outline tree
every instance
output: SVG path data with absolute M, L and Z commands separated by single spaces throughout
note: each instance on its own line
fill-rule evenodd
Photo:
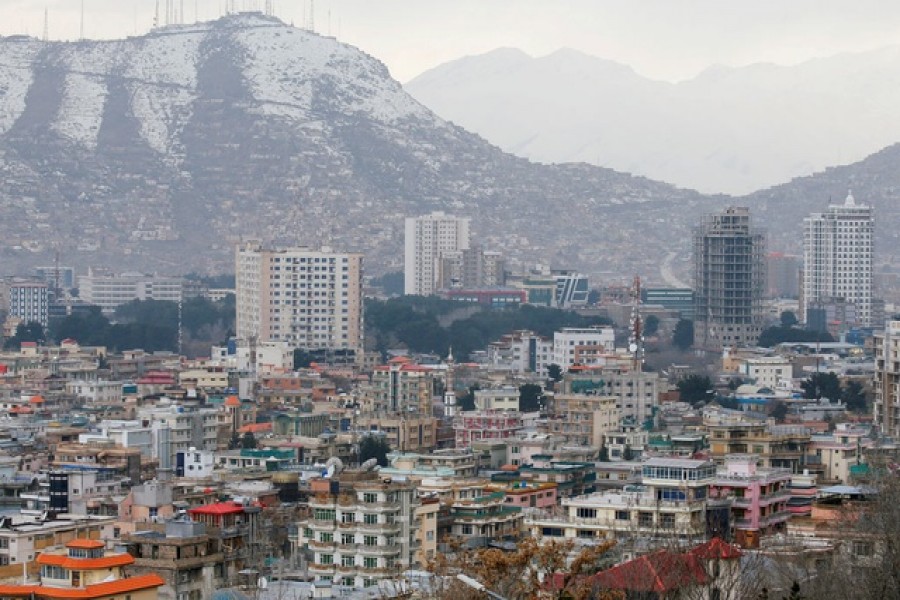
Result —
M 848 410 L 859 413 L 867 413 L 867 406 L 866 396 L 861 383 L 852 380 L 848 381 L 842 392 L 842 398 L 846 405 Z
M 673 335 L 673 344 L 681 350 L 687 350 L 694 344 L 694 326 L 693 321 L 685 319 L 680 319 L 676 325 Z
M 803 597 L 800 592 L 801 588 L 800 589 L 800 585 L 796 580 L 792 584 L 789 595 L 785 597 L 785 600 L 803 600 Z
M 241 438 L 236 431 L 234 431 L 229 441 L 228 449 L 230 450 L 241 449 Z
M 623 450 L 622 458 L 626 461 L 630 461 L 634 459 L 634 453 L 630 446 L 631 445 L 626 444 Z
M 660 322 L 659 318 L 655 315 L 648 315 L 644 321 L 644 326 L 643 331 L 644 335 L 649 336 L 653 336 L 657 334 Z
M 250 431 L 246 431 L 241 438 L 241 449 L 253 449 L 257 448 L 258 444 L 254 434 Z
M 378 465 L 384 467 L 388 466 L 388 460 L 387 456 L 391 449 L 388 443 L 384 437 L 376 435 L 365 435 L 361 440 L 359 446 L 359 455 L 358 459 L 360 464 L 373 458 L 377 460 Z
M 522 412 L 533 412 L 541 410 L 544 404 L 545 398 L 543 390 L 539 384 L 523 384 L 519 389 L 519 410 Z
M 790 328 L 796 326 L 799 322 L 794 312 L 785 310 L 781 312 L 780 317 L 780 322 L 782 327 L 786 328 Z
M 16 350 L 20 349 L 23 342 L 34 342 L 42 345 L 46 341 L 46 337 L 43 326 L 39 322 L 33 321 L 25 323 L 21 323 L 17 326 L 15 335 L 4 342 L 4 349 L 11 349 Z
M 836 374 L 832 372 L 826 373 L 816 373 L 800 383 L 804 393 L 804 397 L 808 399 L 814 399 L 827 398 L 834 401 L 841 399 L 843 395 L 839 379 Z
M 691 374 L 678 381 L 677 386 L 681 400 L 693 404 L 712 399 L 713 384 L 710 377 L 696 374 Z
M 784 401 L 780 400 L 775 400 L 770 407 L 770 415 L 778 421 L 783 421 L 788 413 L 788 406 Z
M 620 592 L 607 592 L 595 590 L 590 576 L 612 564 L 606 555 L 616 542 L 609 541 L 577 550 L 574 540 L 558 541 L 545 541 L 528 536 L 517 543 L 515 550 L 506 551 L 495 548 L 482 548 L 475 550 L 458 549 L 454 552 L 439 553 L 426 568 L 447 583 L 445 588 L 436 590 L 432 597 L 438 600 L 458 600 L 483 597 L 453 578 L 456 573 L 462 573 L 476 580 L 493 593 L 509 600 L 530 600 L 536 598 L 563 600 L 616 600 L 625 598 Z
M 548 378 L 554 382 L 558 382 L 562 380 L 563 375 L 561 366 L 557 364 L 553 363 L 547 366 Z
M 610 462 L 609 451 L 605 444 L 601 446 L 599 453 L 599 462 Z
M 457 398 L 457 403 L 461 411 L 471 411 L 475 410 L 475 397 L 474 392 L 479 389 L 478 384 L 473 384 L 466 392 Z

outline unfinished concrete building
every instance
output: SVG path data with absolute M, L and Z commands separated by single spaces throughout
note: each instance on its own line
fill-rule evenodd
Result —
M 766 287 L 765 252 L 765 236 L 763 232 L 752 227 L 749 209 L 745 207 L 730 207 L 721 213 L 706 216 L 693 234 L 694 249 L 695 347 L 716 351 L 729 347 L 755 345 L 762 330 L 763 318 L 763 299 Z

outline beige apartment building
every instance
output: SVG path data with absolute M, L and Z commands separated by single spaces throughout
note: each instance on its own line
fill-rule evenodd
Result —
M 350 349 L 360 351 L 363 345 L 362 312 L 362 272 L 363 258 L 361 254 L 335 252 L 328 248 L 314 250 L 306 248 L 266 249 L 255 241 L 238 246 L 236 253 L 236 302 L 237 336 L 243 340 L 270 341 L 283 341 L 300 348 L 318 350 Z
M 559 394 L 554 399 L 554 416 L 548 419 L 548 432 L 565 438 L 567 444 L 601 448 L 605 435 L 618 430 L 621 412 L 617 407 L 617 398 L 612 396 L 603 396 L 587 394 Z

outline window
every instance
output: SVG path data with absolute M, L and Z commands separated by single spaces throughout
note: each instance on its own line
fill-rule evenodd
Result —
M 377 514 L 365 514 L 364 517 L 364 523 L 367 524 L 377 524 L 378 522 L 378 518 Z
M 364 567 L 368 569 L 372 569 L 377 568 L 377 557 L 364 557 Z
M 353 556 L 342 556 L 341 561 L 341 565 L 345 567 L 351 567 L 355 566 L 355 557 Z
M 328 532 L 321 532 L 320 535 L 320 542 L 329 543 L 333 542 L 334 541 L 333 534 L 334 533 Z
M 675 514 L 661 514 L 660 517 L 660 527 L 666 529 L 675 529 Z
M 324 554 L 320 555 L 320 564 L 326 565 L 330 565 L 333 564 L 333 555 L 331 554 Z
M 365 537 L 364 535 L 364 545 L 367 546 L 377 546 L 378 544 L 378 540 L 377 536 L 366 535 Z
M 354 544 L 355 542 L 355 535 L 353 534 L 346 534 L 346 533 L 341 535 L 341 544 L 347 545 Z
M 577 517 L 580 518 L 595 519 L 597 513 L 596 509 L 590 508 L 577 508 Z
M 615 519 L 618 520 L 630 520 L 630 512 L 625 510 L 617 510 L 615 513 Z
M 874 546 L 872 542 L 860 541 L 854 541 L 852 547 L 852 552 L 855 557 L 868 557 L 874 555 Z

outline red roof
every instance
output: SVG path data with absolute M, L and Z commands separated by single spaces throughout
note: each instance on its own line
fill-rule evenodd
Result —
M 709 541 L 692 549 L 689 553 L 699 558 L 704 560 L 727 559 L 734 559 L 739 558 L 742 554 L 741 550 L 736 546 L 723 541 L 720 537 L 715 537 Z
M 242 426 L 239 430 L 240 433 L 244 433 L 249 432 L 254 433 L 263 432 L 267 432 L 272 430 L 272 425 L 271 421 L 266 423 L 255 423 L 249 424 Z
M 234 502 L 220 502 L 190 509 L 188 511 L 189 514 L 218 515 L 223 515 L 243 513 L 244 509 L 242 505 L 235 504 Z
M 242 404 L 237 396 L 232 395 L 227 397 L 224 403 L 225 406 L 234 407 L 238 407 Z
M 66 588 L 46 587 L 39 585 L 0 585 L 0 596 L 7 597 L 16 597 L 52 600 L 61 599 L 98 599 L 161 586 L 166 583 L 159 575 L 149 574 L 90 585 L 83 588 Z
M 596 585 L 609 590 L 625 590 L 633 592 L 652 592 L 663 594 L 684 587 L 706 584 L 707 575 L 698 557 L 691 554 L 676 554 L 664 550 L 649 555 L 645 555 L 596 574 L 593 578 Z

